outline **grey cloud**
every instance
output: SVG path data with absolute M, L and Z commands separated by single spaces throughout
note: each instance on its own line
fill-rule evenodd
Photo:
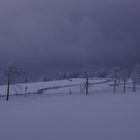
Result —
M 70 67 L 77 65 L 81 65 L 86 63 L 107 64 L 128 64 L 126 65 L 132 64 L 140 60 L 139 54 L 140 50 L 140 43 L 139 39 L 140 29 L 139 11 L 140 2 L 136 0 L 94 0 L 70 0 L 72 1 L 64 0 L 17 0 L 0 0 L 0 16 L 1 20 L 0 25 L 0 49 L 1 63 L 7 63 L 11 61 L 29 66 L 32 65 L 36 66 L 39 69 L 44 69 L 48 66 L 53 69 L 59 69 L 59 65 L 66 64 Z

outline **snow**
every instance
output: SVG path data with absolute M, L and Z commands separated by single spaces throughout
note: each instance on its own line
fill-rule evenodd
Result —
M 112 87 L 109 86 L 107 82 L 102 84 L 96 84 L 90 87 L 90 91 L 88 97 L 83 93 L 79 93 L 79 86 L 65 87 L 57 89 L 47 90 L 43 94 L 39 95 L 34 95 L 25 97 L 21 96 L 20 97 L 12 96 L 8 103 L 4 99 L 0 99 L 0 140 L 140 140 L 140 91 L 137 89 L 137 93 L 133 93 L 129 92 L 123 95 L 120 89 L 114 96 L 112 93 Z M 47 83 L 36 83 L 30 84 L 32 88 L 35 87 L 36 89 L 40 86 L 37 84 L 40 84 L 44 88 L 47 84 L 48 87 L 64 85 L 70 85 L 63 80 L 54 82 L 59 83 L 55 85 L 52 81 L 49 86 L 47 81 Z M 77 84 L 82 80 L 75 79 L 75 84 Z M 48 96 L 54 93 L 59 95 L 52 97 Z M 69 95 L 69 87 L 72 91 L 73 94 Z M 102 80 L 94 80 L 97 82 Z M 63 92 L 63 96 L 59 96 Z
M 11 85 L 10 88 L 10 92 L 11 96 L 13 94 L 24 94 L 25 92 L 25 88 L 27 85 L 28 91 L 26 92 L 31 93 L 37 93 L 38 90 L 46 88 L 53 88 L 51 89 L 64 86 L 69 86 L 73 85 L 71 86 L 75 85 L 80 86 L 80 84 L 85 82 L 85 79 L 81 78 L 72 78 L 74 79 L 66 80 L 60 80 L 56 81 L 42 82 L 31 83 L 23 84 L 19 84 Z M 6 94 L 7 86 L 5 85 L 1 86 L 0 87 L 0 95 L 4 95 Z M 97 83 L 106 81 L 106 79 L 90 79 L 89 81 L 92 83 Z M 80 88 L 79 89 L 80 91 Z
M 12 98 L 8 103 L 3 101 L 0 102 L 0 139 L 3 140 L 50 140 L 109 140 L 107 139 L 116 140 L 140 140 L 140 113 L 139 109 L 140 103 L 140 94 L 126 95 L 118 94 L 116 95 L 104 95 L 82 96 L 64 96 L 60 97 L 46 98 L 45 96 L 36 98 L 31 98 L 31 97 L 27 99 L 23 98 L 16 100 Z

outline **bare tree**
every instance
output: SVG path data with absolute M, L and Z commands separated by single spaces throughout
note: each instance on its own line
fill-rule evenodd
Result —
M 10 84 L 16 80 L 20 75 L 24 73 L 23 71 L 19 66 L 11 64 L 9 64 L 5 66 L 4 69 L 4 73 L 3 74 L 7 82 L 7 96 L 6 100 L 8 101 L 9 100 L 10 88 Z
M 86 90 L 86 95 L 88 95 L 89 89 L 89 78 L 87 76 L 86 81 L 86 86 L 85 84 Z
M 113 92 L 115 95 L 116 91 L 116 88 L 120 79 L 120 67 L 114 67 L 111 71 L 111 78 L 114 84 L 113 85 Z
M 122 80 L 123 84 L 123 91 L 125 94 L 126 90 L 126 84 L 129 78 L 129 74 L 128 70 L 121 70 L 120 73 L 120 79 Z
M 27 74 L 25 74 L 25 82 L 24 80 L 25 86 L 25 97 L 27 94 L 28 89 L 27 85 L 28 81 L 27 76 Z
M 69 92 L 71 96 L 72 93 L 72 90 L 70 88 Z
M 136 77 L 136 83 L 139 84 L 140 84 L 140 65 L 138 64 L 137 63 L 134 67 L 134 69 Z
M 131 75 L 132 83 L 133 86 L 132 89 L 133 92 L 136 92 L 136 88 L 137 78 L 137 72 L 134 70 Z

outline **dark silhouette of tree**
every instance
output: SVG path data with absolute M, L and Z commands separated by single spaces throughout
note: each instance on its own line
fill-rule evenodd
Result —
M 27 85 L 28 81 L 27 76 L 27 74 L 25 74 L 25 82 L 24 80 L 25 86 L 25 97 L 27 94 L 28 89 Z
M 87 76 L 86 81 L 86 86 L 85 84 L 86 91 L 86 95 L 88 95 L 89 90 L 88 92 L 89 88 L 89 78 Z
M 8 101 L 9 100 L 10 88 L 10 84 L 16 80 L 18 78 L 19 78 L 20 75 L 24 73 L 24 71 L 18 66 L 13 64 L 9 64 L 5 66 L 4 69 L 4 73 L 3 74 L 6 80 L 7 84 L 7 95 L 6 100 Z
M 136 92 L 136 88 L 137 78 L 137 72 L 134 70 L 131 75 L 132 85 L 133 85 L 132 90 L 134 92 Z
M 122 80 L 123 84 L 123 92 L 126 93 L 126 84 L 129 78 L 129 74 L 128 70 L 121 70 L 120 73 L 120 79 Z
M 120 67 L 114 67 L 111 71 L 111 78 L 114 84 L 113 85 L 113 92 L 115 95 L 116 91 L 116 88 L 118 84 L 118 83 L 120 80 Z
M 136 83 L 139 84 L 140 84 L 140 65 L 138 64 L 136 64 L 133 69 L 135 69 L 132 71 L 135 71 L 136 79 Z

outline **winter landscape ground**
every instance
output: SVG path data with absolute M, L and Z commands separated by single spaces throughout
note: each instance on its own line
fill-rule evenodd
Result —
M 38 90 L 43 89 L 43 94 L 30 94 L 25 97 L 23 96 L 10 96 L 9 102 L 6 102 L 3 96 L 6 92 L 6 86 L 0 86 L 0 95 L 2 96 L 0 100 L 0 140 L 140 140 L 140 91 L 138 88 L 136 93 L 132 92 L 129 83 L 127 86 L 127 91 L 124 95 L 122 86 L 117 88 L 116 94 L 112 94 L 113 87 L 109 85 L 113 84 L 107 80 L 109 79 L 90 79 L 89 94 L 87 97 L 82 89 L 82 83 L 84 86 L 85 79 L 72 79 L 70 80 L 65 80 L 45 82 L 25 84 L 21 84 L 14 86 L 16 87 L 11 86 L 11 94 L 24 94 L 25 85 L 26 87 L 27 85 L 29 93 L 36 93 Z

